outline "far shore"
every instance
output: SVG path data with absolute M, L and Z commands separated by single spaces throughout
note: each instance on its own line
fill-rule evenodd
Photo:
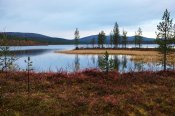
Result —
M 150 56 L 158 56 L 160 55 L 158 51 L 156 50 L 158 49 L 152 48 L 140 48 L 142 49 L 135 48 L 119 49 L 121 48 L 117 49 L 112 49 L 108 48 L 104 49 L 98 49 L 84 48 L 86 49 L 70 50 L 56 51 L 57 53 L 72 54 L 80 54 L 84 55 L 89 54 L 103 54 L 107 51 L 109 54 L 116 55 L 114 54 L 119 55 L 137 55 L 141 56 L 139 55 Z

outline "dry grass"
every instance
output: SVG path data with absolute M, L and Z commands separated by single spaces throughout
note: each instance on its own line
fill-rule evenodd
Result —
M 103 54 L 107 51 L 109 54 L 124 55 L 138 55 L 151 56 L 155 56 L 160 54 L 156 51 L 148 51 L 144 50 L 146 51 L 134 50 L 108 50 L 102 49 L 104 50 L 71 50 L 61 51 L 57 51 L 57 53 L 72 54 Z
M 156 63 L 160 62 L 161 63 L 163 56 L 160 54 L 156 55 L 151 55 L 153 56 L 144 55 L 133 55 L 131 56 L 131 60 L 135 61 L 136 62 L 140 62 L 141 61 L 146 63 L 147 62 Z M 175 54 L 170 54 L 172 55 L 168 55 L 167 58 L 167 63 L 173 65 L 171 64 L 175 64 Z
M 135 61 L 136 62 L 141 62 L 139 61 L 145 62 L 149 62 L 156 63 L 160 62 L 162 57 L 160 53 L 158 51 L 154 50 L 130 50 L 132 49 L 122 50 L 124 49 L 120 50 L 104 49 L 99 50 L 99 49 L 94 50 L 92 49 L 85 49 L 83 50 L 71 50 L 61 51 L 57 51 L 57 53 L 70 54 L 80 54 L 82 55 L 93 54 L 91 55 L 96 54 L 103 54 L 107 51 L 109 54 L 114 55 L 131 55 L 131 60 Z M 170 54 L 172 55 L 168 55 L 167 60 L 169 64 L 175 64 L 175 54 Z

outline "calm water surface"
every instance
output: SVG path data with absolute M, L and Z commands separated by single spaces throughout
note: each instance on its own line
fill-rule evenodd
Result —
M 33 52 L 25 53 L 16 56 L 19 58 L 16 62 L 16 64 L 20 70 L 22 70 L 26 69 L 26 63 L 23 61 L 26 60 L 28 56 L 30 56 L 32 61 L 33 61 L 33 69 L 38 72 L 45 72 L 52 71 L 54 72 L 62 70 L 66 71 L 70 71 L 70 72 L 74 71 L 83 70 L 89 68 L 99 68 L 100 66 L 99 62 L 100 60 L 103 56 L 101 55 L 71 55 L 67 54 L 55 53 L 55 51 L 64 50 L 69 50 L 74 49 L 75 46 L 73 45 L 51 45 L 47 46 L 28 46 L 12 47 L 9 49 L 14 50 L 30 50 Z M 130 59 L 131 57 L 132 56 L 124 55 L 110 55 L 110 59 L 111 57 L 115 62 L 115 69 L 121 72 L 133 71 L 146 70 L 159 70 L 161 69 L 161 65 L 159 65 L 151 63 L 135 62 Z M 154 48 L 158 46 L 153 44 L 152 44 L 150 45 L 144 45 L 141 47 L 146 48 Z M 130 45 L 127 47 L 131 48 L 135 46 L 134 45 Z M 79 47 L 87 47 L 87 45 L 82 45 Z

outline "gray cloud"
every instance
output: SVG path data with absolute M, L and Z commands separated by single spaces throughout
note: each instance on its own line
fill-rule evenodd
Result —
M 100 29 L 109 30 L 109 27 L 113 28 L 113 24 L 117 21 L 121 27 L 125 27 L 129 29 L 129 28 L 133 27 L 137 28 L 140 25 L 146 25 L 145 22 L 147 22 L 161 19 L 163 13 L 166 8 L 171 12 L 172 17 L 175 17 L 174 7 L 175 1 L 173 0 L 132 0 L 72 0 L 74 1 L 68 0 L 49 0 L 51 1 L 45 0 L 0 0 L 0 27 L 6 27 L 8 32 L 9 31 L 36 32 L 36 33 L 49 34 L 53 36 L 57 36 L 69 38 L 73 36 L 73 32 L 76 27 L 80 28 L 82 32 L 82 36 L 86 36 L 84 33 L 91 32 L 87 34 L 92 34 L 92 32 L 97 33 Z

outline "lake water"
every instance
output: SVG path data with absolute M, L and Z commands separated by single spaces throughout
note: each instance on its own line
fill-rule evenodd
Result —
M 48 46 L 24 46 L 12 47 L 9 49 L 14 50 L 30 50 L 33 52 L 29 52 L 17 55 L 18 59 L 15 63 L 21 71 L 22 70 L 26 69 L 26 63 L 23 61 L 27 59 L 28 55 L 29 56 L 33 62 L 32 66 L 34 70 L 34 71 L 41 72 L 46 72 L 50 71 L 55 72 L 60 71 L 62 70 L 71 72 L 74 71 L 83 70 L 89 68 L 99 68 L 100 66 L 100 60 L 104 56 L 100 55 L 78 55 L 55 53 L 55 51 L 64 50 L 70 50 L 75 48 L 75 46 L 73 45 L 50 45 Z M 110 55 L 110 59 L 111 58 L 114 60 L 115 64 L 115 70 L 117 70 L 120 72 L 136 71 L 143 70 L 159 70 L 161 69 L 161 65 L 159 65 L 152 63 L 135 62 L 131 60 L 131 56 L 125 55 Z M 154 44 L 153 44 L 149 45 L 142 45 L 143 48 L 154 48 L 158 46 Z M 130 45 L 127 47 L 131 48 L 135 46 L 134 45 Z M 86 45 L 82 45 L 79 47 L 89 47 Z

